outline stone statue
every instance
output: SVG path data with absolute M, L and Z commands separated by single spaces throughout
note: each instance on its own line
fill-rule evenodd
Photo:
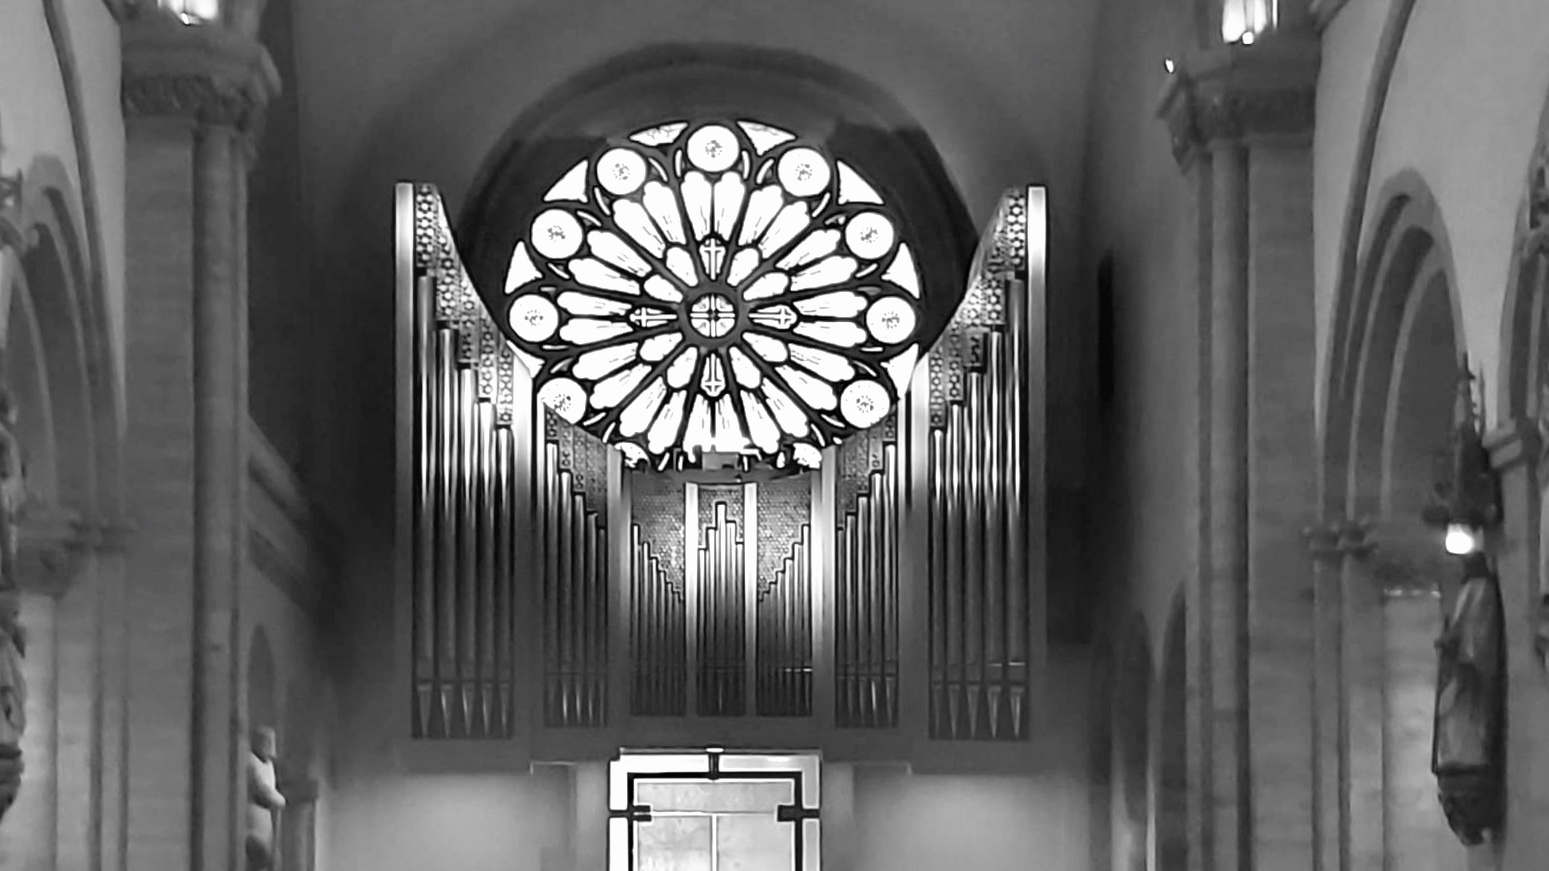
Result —
M 286 799 L 278 789 L 275 759 L 277 750 L 275 731 L 268 726 L 259 726 L 252 731 L 247 767 L 248 797 L 245 846 L 247 871 L 268 871 L 274 867 L 276 818 L 286 805 Z
M 8 389 L 0 385 L 0 587 L 15 590 L 18 586 L 19 520 L 26 498 L 26 481 L 24 460 L 19 440 L 16 434 L 17 412 L 14 401 Z
M 22 453 L 16 433 L 16 409 L 9 390 L 0 385 L 0 818 L 10 808 L 20 790 L 23 766 L 20 742 L 26 727 L 26 704 L 27 690 L 23 666 L 26 645 L 24 631 L 19 621 L 20 604 L 18 566 L 18 521 L 26 490 Z
M 1503 618 L 1498 584 L 1483 555 L 1473 554 L 1465 560 L 1465 577 L 1451 615 L 1437 644 L 1439 663 L 1433 739 L 1432 769 L 1438 780 L 1439 798 L 1450 826 L 1465 846 L 1481 844 L 1485 832 L 1498 828 L 1503 814 L 1502 789 L 1504 694 Z
M 25 653 L 25 635 L 18 621 L 19 595 L 13 589 L 0 591 L 0 819 L 4 816 L 19 793 L 23 770 L 22 752 L 20 742 L 26 727 L 26 705 L 27 689 L 23 671 L 23 657 Z

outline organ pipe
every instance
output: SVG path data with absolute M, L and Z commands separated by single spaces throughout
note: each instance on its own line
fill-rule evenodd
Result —
M 811 716 L 814 577 L 826 578 L 834 716 L 842 729 L 898 729 L 903 680 L 924 680 L 928 733 L 945 740 L 1016 740 L 1026 738 L 1034 558 L 1023 542 L 1042 540 L 1029 526 L 1038 508 L 1027 488 L 1037 477 L 1031 388 L 1041 342 L 1025 328 L 1030 301 L 1016 261 L 999 262 L 972 286 L 946 337 L 931 354 L 933 414 L 923 442 L 902 441 L 892 420 L 845 442 L 841 489 L 821 535 L 830 564 L 814 573 L 814 530 L 762 505 L 707 498 L 682 517 L 696 526 L 685 548 L 637 514 L 614 545 L 628 548 L 617 581 L 625 615 L 617 641 L 626 645 L 629 713 L 650 716 Z M 589 728 L 607 724 L 610 645 L 610 534 L 598 443 L 538 407 L 524 381 L 513 392 L 509 375 L 518 364 L 480 308 L 439 223 L 423 234 L 417 193 L 412 323 L 414 450 L 410 639 L 412 731 L 420 739 L 482 739 L 515 735 L 520 712 L 539 706 L 544 728 Z M 918 553 L 922 583 L 925 675 L 900 675 L 900 648 L 914 639 L 900 615 L 902 565 Z M 518 697 L 525 668 L 533 670 L 533 701 Z M 927 533 L 922 543 L 901 534 L 904 522 Z M 523 637 L 533 637 L 534 662 L 524 662 Z M 1001 234 L 991 261 L 1013 250 Z
M 932 427 L 928 448 L 927 497 L 932 544 L 929 551 L 930 727 L 933 737 L 955 740 L 1019 740 L 1026 737 L 1026 698 L 1028 690 L 1027 553 L 1022 543 L 1032 539 L 1026 527 L 1024 467 L 1038 459 L 1028 454 L 1023 349 L 1024 288 L 1021 283 L 997 277 L 983 292 L 998 294 L 1004 302 L 1002 321 L 962 329 L 965 348 L 972 343 L 979 353 L 963 355 L 960 395 L 948 397 L 940 424 Z
M 426 278 L 415 307 L 420 367 L 416 381 L 416 407 L 423 418 L 416 427 L 418 503 L 415 511 L 413 592 L 414 736 L 422 739 L 474 739 L 511 736 L 514 728 L 515 636 L 518 626 L 514 612 L 518 519 L 512 479 L 515 468 L 514 440 L 508 426 L 499 425 L 494 403 L 480 396 L 476 371 L 467 361 L 463 335 L 445 320 L 433 320 L 433 283 Z

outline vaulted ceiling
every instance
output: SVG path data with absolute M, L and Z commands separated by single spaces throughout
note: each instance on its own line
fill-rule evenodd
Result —
M 935 142 L 974 219 L 982 221 L 1007 185 L 1034 180 L 1049 183 L 1056 204 L 1078 201 L 1086 120 L 1085 105 L 1097 4 L 1056 0 L 976 0 L 968 4 L 921 0 L 450 0 L 310 0 L 295 4 L 296 61 L 311 217 L 321 228 L 364 205 L 357 196 L 384 203 L 391 182 L 407 177 L 439 184 L 454 207 L 496 142 L 522 112 L 571 77 L 633 50 L 659 44 L 738 44 L 797 53 L 839 67 L 876 86 L 910 112 Z

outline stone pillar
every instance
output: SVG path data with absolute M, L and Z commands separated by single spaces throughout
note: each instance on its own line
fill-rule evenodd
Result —
M 241 675 L 238 583 L 243 566 L 246 405 L 246 172 L 263 107 L 278 85 L 274 68 L 257 42 L 216 25 L 185 26 L 173 19 L 148 12 L 122 28 L 128 224 L 125 491 L 137 538 L 128 558 L 130 640 L 129 867 L 209 869 L 237 868 L 243 778 L 236 698 Z
M 1202 187 L 1207 231 L 1199 248 L 1201 283 L 1202 432 L 1206 439 L 1201 577 L 1192 600 L 1198 649 L 1199 734 L 1189 736 L 1203 748 L 1191 777 L 1199 791 L 1198 849 L 1189 866 L 1207 869 L 1304 869 L 1316 867 L 1314 795 L 1312 566 L 1301 535 L 1313 517 L 1315 331 L 1312 278 L 1311 141 L 1319 47 L 1314 35 L 1281 31 L 1248 46 L 1223 46 L 1183 59 L 1160 105 L 1180 164 Z
M 1498 866 L 1508 868 L 1539 868 L 1549 851 L 1549 827 L 1542 822 L 1549 818 L 1549 744 L 1542 739 L 1543 724 L 1549 724 L 1549 590 L 1549 567 L 1545 563 L 1545 500 L 1549 498 L 1549 465 L 1546 461 L 1544 431 L 1549 428 L 1548 413 L 1543 421 L 1510 420 L 1488 433 L 1485 442 L 1501 481 L 1502 525 L 1491 542 L 1500 584 L 1505 620 L 1507 700 L 1506 759 L 1506 818 Z
M 1340 871 L 1381 871 L 1385 868 L 1384 757 L 1384 709 L 1385 665 L 1382 585 L 1377 580 L 1370 560 L 1369 523 L 1347 527 L 1341 542 L 1341 565 L 1334 600 L 1338 602 L 1337 633 L 1340 661 L 1340 766 L 1343 793 L 1339 805 L 1341 856 Z
M 1307 543 L 1314 560 L 1314 780 L 1314 795 L 1317 868 L 1333 870 L 1351 868 L 1351 838 L 1345 801 L 1349 773 L 1345 725 L 1347 664 L 1344 657 L 1346 619 L 1342 610 L 1347 602 L 1342 591 L 1347 562 L 1357 561 L 1368 552 L 1365 524 L 1337 519 L 1306 530 Z M 1378 795 L 1368 797 L 1368 801 L 1380 801 L 1380 776 L 1376 782 Z M 1364 864 L 1356 866 L 1380 871 L 1380 850 L 1375 868 Z

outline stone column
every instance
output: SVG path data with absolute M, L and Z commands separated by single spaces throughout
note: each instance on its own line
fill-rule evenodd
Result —
M 1349 773 L 1348 756 L 1345 750 L 1348 664 L 1345 658 L 1346 601 L 1342 590 L 1348 563 L 1355 563 L 1369 552 L 1365 523 L 1335 519 L 1306 530 L 1308 548 L 1314 559 L 1314 764 L 1314 795 L 1317 867 L 1331 871 L 1351 868 L 1351 837 L 1345 800 Z M 1369 800 L 1380 800 L 1380 777 L 1376 780 L 1378 794 Z M 1371 871 L 1380 871 L 1380 850 L 1376 855 L 1378 866 Z
M 137 539 L 128 557 L 130 638 L 129 867 L 219 869 L 237 867 L 242 793 L 241 740 L 236 701 L 240 677 L 237 586 L 243 564 L 246 403 L 246 172 L 263 107 L 278 86 L 276 73 L 261 45 L 216 25 L 185 26 L 173 19 L 148 12 L 123 26 L 123 100 L 127 142 L 128 278 L 125 327 L 128 422 L 125 445 L 125 492 Z
M 1181 167 L 1201 184 L 1207 230 L 1199 247 L 1201 286 L 1202 433 L 1206 439 L 1201 580 L 1194 589 L 1199 672 L 1199 762 L 1191 774 L 1201 792 L 1198 854 L 1190 866 L 1216 870 L 1316 868 L 1313 759 L 1312 566 L 1301 535 L 1313 517 L 1314 417 L 1311 143 L 1319 43 L 1311 34 L 1280 32 L 1266 35 L 1252 46 L 1223 46 L 1183 59 L 1160 105 Z
M 1492 542 L 1505 616 L 1507 701 L 1506 758 L 1506 820 L 1498 866 L 1508 868 L 1538 868 L 1549 853 L 1549 827 L 1541 823 L 1549 817 L 1549 744 L 1542 739 L 1543 724 L 1549 723 L 1549 597 L 1549 568 L 1545 562 L 1545 500 L 1549 498 L 1549 465 L 1546 461 L 1544 432 L 1549 429 L 1549 412 L 1540 405 L 1544 421 L 1509 420 L 1486 435 L 1486 445 L 1501 481 L 1502 524 Z

